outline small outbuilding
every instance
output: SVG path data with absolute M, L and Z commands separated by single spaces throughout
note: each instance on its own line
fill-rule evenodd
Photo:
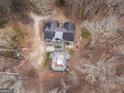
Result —
M 51 54 L 52 58 L 51 63 L 51 68 L 55 71 L 65 71 L 67 67 L 67 61 L 69 58 L 69 56 L 66 52 L 62 51 L 55 51 Z

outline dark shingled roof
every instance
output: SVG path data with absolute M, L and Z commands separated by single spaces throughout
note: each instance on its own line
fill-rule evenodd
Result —
M 74 33 L 65 32 L 63 35 L 63 39 L 67 41 L 74 41 Z
M 47 39 L 51 39 L 55 36 L 55 32 L 49 31 L 45 31 L 44 35 L 45 33 L 44 38 Z
M 58 21 L 50 21 L 50 20 L 46 22 L 46 27 L 49 27 L 51 30 L 51 26 L 53 28 L 54 27 L 58 27 L 59 25 Z
M 56 21 L 47 21 L 44 33 L 44 39 L 53 39 L 54 36 L 55 38 L 55 33 L 59 32 L 63 32 L 63 39 L 66 41 L 74 41 L 74 35 L 75 27 L 74 23 L 70 22 L 65 22 L 63 26 L 64 27 L 59 27 L 59 23 Z
M 74 23 L 70 22 L 65 22 L 63 26 L 66 30 L 67 28 L 67 31 L 72 32 L 76 31 L 75 30 L 75 26 Z

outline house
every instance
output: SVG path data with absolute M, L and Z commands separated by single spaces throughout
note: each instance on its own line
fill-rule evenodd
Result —
M 73 22 L 66 22 L 63 24 L 59 24 L 58 21 L 52 21 L 50 20 L 46 22 L 44 33 L 44 39 L 46 42 L 46 43 L 48 50 L 49 50 L 51 46 L 51 51 L 52 49 L 55 50 L 55 49 L 52 48 L 54 48 L 54 44 L 52 44 L 58 41 L 62 41 L 60 42 L 65 44 L 64 45 L 63 47 L 68 45 L 72 45 L 73 47 L 74 40 L 75 26 Z
M 73 22 L 66 22 L 62 24 L 59 24 L 58 21 L 54 21 L 48 20 L 46 23 L 44 31 L 44 38 L 46 45 L 46 50 L 50 52 L 51 52 L 51 59 L 50 68 L 51 66 L 52 70 L 57 71 L 65 71 L 67 67 L 67 61 L 69 60 L 70 56 L 68 52 L 66 52 L 68 51 L 64 49 L 66 45 L 67 46 L 72 45 L 73 47 L 74 41 L 75 26 Z

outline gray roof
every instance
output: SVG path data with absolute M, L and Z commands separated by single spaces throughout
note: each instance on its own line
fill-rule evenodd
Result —
M 55 38 L 58 38 L 62 40 L 63 38 L 63 32 L 55 32 Z
M 75 27 L 74 23 L 70 22 L 65 22 L 63 26 L 66 30 L 70 32 L 74 32 L 75 31 Z
M 44 39 L 51 39 L 55 36 L 55 32 L 50 31 L 52 32 L 49 31 L 45 31 L 44 34 Z
M 48 29 L 53 29 L 55 27 L 59 27 L 59 23 L 56 21 L 52 21 L 48 20 L 46 23 L 46 27 L 50 28 Z
M 54 51 L 52 54 L 52 59 L 51 68 L 55 71 L 64 71 L 67 67 L 67 60 L 66 62 L 67 58 L 66 59 L 67 54 L 65 52 L 59 51 Z
M 63 39 L 66 41 L 74 41 L 74 33 L 65 32 L 63 35 Z
M 66 41 L 74 41 L 74 35 L 75 27 L 74 23 L 70 22 L 65 22 L 63 26 L 61 27 L 59 27 L 59 25 L 57 21 L 48 21 L 46 24 L 45 30 L 44 39 L 53 39 L 55 37 L 59 37 L 59 39 L 64 39 Z

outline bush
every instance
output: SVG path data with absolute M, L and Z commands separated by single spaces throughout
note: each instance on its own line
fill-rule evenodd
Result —
M 47 58 L 50 58 L 50 52 L 47 52 Z
M 86 38 L 87 39 L 91 38 L 91 33 L 88 31 L 82 31 L 81 36 L 82 38 Z
M 74 55 L 72 54 L 76 51 L 72 48 L 68 50 L 70 55 Z
M 50 52 L 47 52 L 46 54 L 46 58 L 44 64 L 43 64 L 45 67 L 49 65 L 50 57 Z
M 64 1 L 66 0 L 56 0 L 59 2 L 57 2 L 59 6 L 64 6 L 66 2 Z
M 17 28 L 18 27 L 13 27 L 13 29 L 15 32 L 15 34 L 11 37 L 12 41 L 10 45 L 12 49 L 13 48 L 16 48 L 19 44 L 20 40 L 24 39 L 23 38 L 23 36 L 21 32 L 21 29 Z
M 6 18 L 5 20 L 6 16 L 5 18 L 6 14 L 6 10 L 4 6 L 2 5 L 0 5 L 0 28 L 4 27 L 4 26 L 6 22 Z
M 29 68 L 31 69 L 25 70 L 26 71 L 22 74 L 25 74 L 23 75 L 27 77 L 31 77 L 34 78 L 32 77 L 37 77 L 37 75 L 38 75 L 36 70 L 33 68 Z
M 84 10 L 82 9 L 80 9 L 79 14 L 80 17 L 83 17 L 84 15 Z
M 11 7 L 10 7 L 12 12 L 20 16 L 24 16 L 28 14 L 29 12 L 30 10 L 31 12 L 31 4 L 29 0 L 12 0 L 12 3 Z

